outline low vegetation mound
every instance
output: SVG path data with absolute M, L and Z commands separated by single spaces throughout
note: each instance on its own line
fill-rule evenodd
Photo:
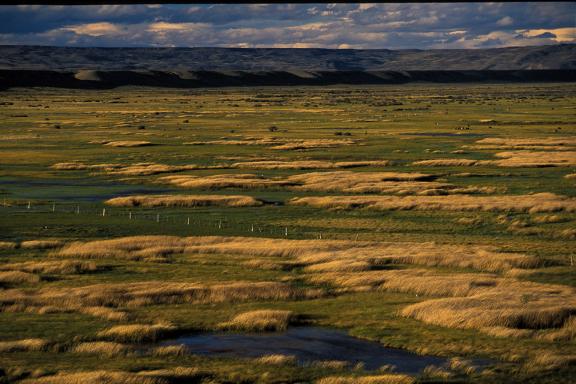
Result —
M 126 316 L 116 308 L 137 307 L 164 304 L 206 304 L 224 302 L 238 302 L 250 300 L 280 300 L 314 298 L 322 295 L 322 291 L 317 289 L 295 288 L 285 283 L 275 282 L 247 282 L 239 281 L 209 285 L 197 283 L 190 283 L 151 281 L 134 283 L 98 284 L 76 287 L 49 287 L 33 290 L 12 289 L 0 291 L 0 308 L 6 312 L 31 312 L 35 313 L 66 312 L 76 312 L 105 318 L 109 317 L 113 320 L 122 320 Z
M 356 161 L 336 162 L 316 160 L 301 160 L 299 161 L 254 161 L 240 162 L 232 164 L 231 168 L 262 169 L 321 169 L 342 168 L 365 167 L 383 167 L 391 165 L 391 162 L 386 160 L 364 161 Z
M 239 314 L 228 322 L 220 323 L 218 327 L 225 329 L 229 329 L 245 331 L 281 331 L 286 330 L 291 323 L 295 321 L 296 317 L 292 311 L 280 310 L 257 310 Z
M 45 349 L 49 344 L 46 340 L 42 339 L 34 338 L 29 338 L 31 339 L 26 339 L 10 341 L 0 341 L 0 353 L 20 352 L 40 351 Z
M 576 199 L 551 193 L 538 193 L 526 195 L 476 196 L 459 195 L 455 196 L 331 196 L 292 198 L 288 204 L 310 206 L 318 208 L 331 209 L 363 209 L 384 211 L 389 210 L 436 210 L 459 211 L 510 211 L 535 213 L 540 212 L 576 212 Z
M 105 370 L 74 372 L 61 372 L 55 375 L 46 376 L 38 378 L 25 379 L 21 382 L 24 384 L 168 384 L 176 382 L 196 382 L 208 378 L 210 374 L 197 368 L 179 367 L 163 369 L 134 372 L 110 371 Z
M 252 174 L 229 174 L 205 176 L 206 177 L 185 175 L 177 176 L 167 176 L 160 178 L 158 182 L 176 185 L 180 187 L 195 189 L 224 189 L 228 188 L 247 189 L 284 188 L 300 191 L 339 192 L 352 193 L 379 193 L 403 195 L 411 194 L 428 195 L 491 193 L 497 192 L 497 188 L 484 186 L 480 187 L 476 186 L 460 187 L 451 184 L 432 181 L 438 176 L 424 173 L 371 172 L 333 171 L 335 172 L 317 172 L 300 174 L 284 177 L 275 177 L 269 178 Z
M 103 145 L 111 147 L 137 147 L 148 146 L 155 145 L 148 141 L 137 141 L 125 140 L 123 141 L 110 141 L 103 143 Z
M 177 331 L 177 327 L 169 323 L 160 323 L 151 325 L 145 324 L 132 324 L 115 326 L 99 332 L 97 336 L 106 340 L 111 340 L 115 342 L 130 342 L 134 343 L 145 342 L 153 342 L 169 335 L 173 334 Z
M 320 379 L 315 382 L 317 384 L 410 384 L 415 383 L 415 379 L 407 375 L 399 374 L 382 374 L 384 375 L 366 376 L 331 376 Z
M 117 197 L 108 200 L 104 203 L 111 206 L 122 207 L 192 207 L 215 206 L 246 207 L 263 206 L 263 202 L 250 196 L 234 195 L 222 196 L 224 195 L 134 195 L 136 196 Z

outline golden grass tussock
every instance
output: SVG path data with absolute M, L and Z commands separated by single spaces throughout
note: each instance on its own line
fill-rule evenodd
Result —
M 293 269 L 296 265 L 292 263 L 288 262 L 277 262 L 269 260 L 261 259 L 253 259 L 243 262 L 242 264 L 248 267 L 266 270 L 289 270 Z
M 497 165 L 501 167 L 567 167 L 576 166 L 576 151 L 552 152 L 530 151 L 511 151 L 495 153 L 495 156 L 503 160 L 497 160 Z
M 109 371 L 99 370 L 101 371 L 67 372 L 62 372 L 54 375 L 37 378 L 26 379 L 20 382 L 26 384 L 168 384 L 168 381 L 153 377 L 146 377 L 133 373 L 114 371 Z
M 541 351 L 533 356 L 526 364 L 526 368 L 530 371 L 555 370 L 565 367 L 575 365 L 576 363 L 576 355 L 572 354 L 560 354 L 548 351 Z
M 34 284 L 40 282 L 41 280 L 40 276 L 31 273 L 19 271 L 5 271 L 0 273 L 0 286 L 5 285 L 30 284 Z
M 104 143 L 103 145 L 111 147 L 137 147 L 148 146 L 155 145 L 148 141 L 126 140 L 122 140 L 124 141 L 109 141 Z
M 325 148 L 331 148 L 343 146 L 348 146 L 357 144 L 357 141 L 350 139 L 309 139 L 305 140 L 291 140 L 283 144 L 272 146 L 271 149 L 278 150 L 303 150 Z
M 336 171 L 332 172 L 318 172 L 308 173 L 290 176 L 285 179 L 289 181 L 295 185 L 290 189 L 306 191 L 360 193 L 378 193 L 407 194 L 416 193 L 428 190 L 433 190 L 450 189 L 453 185 L 432 181 L 437 177 L 434 175 L 419 173 L 381 172 L 363 172 L 341 171 Z
M 145 324 L 131 324 L 114 326 L 99 332 L 97 336 L 103 339 L 118 342 L 142 342 L 155 341 L 167 336 L 175 333 L 178 328 L 170 323 L 159 323 L 151 325 Z
M 410 194 L 431 195 L 488 193 L 494 193 L 499 190 L 493 187 L 481 186 L 458 187 L 451 184 L 432 181 L 437 176 L 428 174 L 416 173 L 332 171 L 334 172 L 317 172 L 301 174 L 284 177 L 276 177 L 268 178 L 251 174 L 232 174 L 214 175 L 203 177 L 186 175 L 161 177 L 158 182 L 186 188 L 209 189 L 218 189 L 233 188 L 244 189 L 285 188 L 300 191 L 342 192 L 349 193 L 380 193 L 404 195 Z
M 319 379 L 314 383 L 319 384 L 411 384 L 415 383 L 415 379 L 407 375 L 399 374 L 383 374 L 385 375 L 363 376 L 331 376 Z
M 312 289 L 294 288 L 287 284 L 279 282 L 232 282 L 209 285 L 194 283 L 151 281 L 134 283 L 98 284 L 76 287 L 48 287 L 39 289 L 35 291 L 14 289 L 0 291 L 0 309 L 9 312 L 30 312 L 37 313 L 46 307 L 49 311 L 66 312 L 77 312 L 98 317 L 109 317 L 113 320 L 121 320 L 126 316 L 116 312 L 117 307 L 138 307 L 163 304 L 201 304 L 263 300 L 280 300 L 314 298 L 320 297 L 324 293 L 318 289 Z
M 416 161 L 411 164 L 415 166 L 430 166 L 434 167 L 447 166 L 489 166 L 508 167 L 512 168 L 517 167 L 568 167 L 576 165 L 576 151 L 565 151 L 559 152 L 545 151 L 531 151 L 525 150 L 523 151 L 515 151 L 501 152 L 494 154 L 499 160 L 483 160 L 461 159 L 437 159 Z
M 474 291 L 466 297 L 458 297 L 430 300 L 408 306 L 401 310 L 402 315 L 437 325 L 456 328 L 471 328 L 482 329 L 488 327 L 500 327 L 520 329 L 545 329 L 562 327 L 576 310 L 576 296 L 573 288 L 564 286 L 539 284 L 535 283 L 518 281 L 511 279 L 501 279 L 496 286 Z
M 6 250 L 13 249 L 17 248 L 18 244 L 14 242 L 6 241 L 0 241 L 0 250 Z
M 138 163 L 131 165 L 127 165 L 117 169 L 106 170 L 106 173 L 114 175 L 133 176 L 145 176 L 165 173 L 180 172 L 190 170 L 217 169 L 227 168 L 224 166 L 203 166 L 191 164 L 189 165 L 171 165 L 151 163 Z
M 538 193 L 526 195 L 476 196 L 459 195 L 455 196 L 330 196 L 294 198 L 289 200 L 289 204 L 310 206 L 318 208 L 331 209 L 363 209 L 384 211 L 389 210 L 436 210 L 459 211 L 510 211 L 535 213 L 542 212 L 576 212 L 576 198 L 568 197 L 551 193 Z
M 483 220 L 479 217 L 462 217 L 457 219 L 456 218 L 455 222 L 462 225 L 473 226 L 478 225 L 483 223 Z
M 180 344 L 182 345 L 172 345 L 156 347 L 152 349 L 152 355 L 157 357 L 176 356 L 183 356 L 188 353 L 188 349 L 186 345 Z
M 351 364 L 351 363 L 347 361 L 337 360 L 315 360 L 310 363 L 311 366 L 316 368 L 325 369 L 340 369 L 338 370 L 349 368 Z
M 576 173 L 570 173 L 572 174 L 567 174 L 563 177 L 566 179 L 571 179 L 569 180 L 576 179 Z
M 324 263 L 313 264 L 304 268 L 305 271 L 310 272 L 354 272 L 370 270 L 372 268 L 372 264 L 367 261 L 334 260 L 336 261 L 322 262 Z
M 292 311 L 282 310 L 257 310 L 239 314 L 229 321 L 218 324 L 219 328 L 246 331 L 279 331 L 286 330 L 290 324 L 296 320 L 296 316 Z
M 492 336 L 502 338 L 527 338 L 531 337 L 535 334 L 535 330 L 510 328 L 498 326 L 492 327 L 485 327 L 478 329 L 483 333 Z
M 36 240 L 22 241 L 19 246 L 24 249 L 48 249 L 61 247 L 65 243 L 61 240 L 48 239 L 46 240 Z
M 242 138 L 225 139 L 206 141 L 201 141 L 185 142 L 184 145 L 205 145 L 209 144 L 216 145 L 242 145 L 251 146 L 256 145 L 271 146 L 272 149 L 279 150 L 303 150 L 321 148 L 330 148 L 357 144 L 356 140 L 348 139 L 285 139 L 270 137 L 244 137 Z
M 541 216 L 536 216 L 530 217 L 530 222 L 538 224 L 557 223 L 567 222 L 571 220 L 569 218 L 558 215 L 539 215 Z
M 114 342 L 100 341 L 95 342 L 87 342 L 81 343 L 73 347 L 71 351 L 75 353 L 90 354 L 94 354 L 108 356 L 113 356 L 118 355 L 125 354 L 133 350 L 130 346 L 123 344 Z
M 82 306 L 77 308 L 77 312 L 95 317 L 96 317 L 111 321 L 123 321 L 127 320 L 129 316 L 126 312 L 116 310 L 112 308 L 100 306 L 88 306 L 86 307 Z
M 296 363 L 296 358 L 294 355 L 272 354 L 268 355 L 264 355 L 254 360 L 258 363 L 270 365 L 292 365 Z
M 449 371 L 444 368 L 433 365 L 427 365 L 423 371 L 423 375 L 425 378 L 434 379 L 447 380 L 453 377 L 453 373 Z
M 476 141 L 476 144 L 485 145 L 508 146 L 555 146 L 576 146 L 576 138 L 569 136 L 559 137 L 535 138 L 486 138 Z
M 234 254 L 265 257 L 279 257 L 283 260 L 257 259 L 251 263 L 262 264 L 272 264 L 273 269 L 284 269 L 296 264 L 307 265 L 307 271 L 360 271 L 370 269 L 371 265 L 394 264 L 411 264 L 433 266 L 451 266 L 496 272 L 516 268 L 533 268 L 539 266 L 540 262 L 532 256 L 516 253 L 509 253 L 500 252 L 493 247 L 428 243 L 361 242 L 346 240 L 296 240 L 249 237 L 229 237 L 209 236 L 187 237 L 165 236 L 136 236 L 113 239 L 71 243 L 61 249 L 54 252 L 53 256 L 84 258 L 106 258 L 140 260 L 152 257 L 167 257 L 180 254 Z M 286 261 L 285 257 L 294 257 L 295 260 Z
M 88 169 L 89 166 L 83 163 L 79 162 L 63 162 L 59 163 L 56 163 L 51 166 L 52 169 L 59 170 L 83 170 Z
M 495 276 L 486 274 L 444 274 L 422 269 L 407 269 L 405 270 L 384 270 L 354 273 L 328 272 L 309 276 L 309 280 L 315 283 L 327 283 L 353 290 L 385 290 L 429 296 L 465 296 L 484 291 L 498 285 L 500 281 Z
M 199 176 L 184 175 L 180 176 L 166 176 L 159 179 L 160 183 L 170 184 L 185 188 L 206 189 L 222 189 L 226 188 L 249 189 L 256 189 L 274 187 L 280 187 L 292 185 L 290 181 L 272 178 L 267 178 L 251 174 L 221 174 L 223 175 Z
M 424 160 L 412 162 L 412 165 L 417 166 L 430 166 L 434 167 L 439 166 L 452 166 L 456 167 L 461 166 L 472 166 L 489 165 L 493 163 L 492 161 L 475 160 L 467 159 L 434 159 L 432 160 Z
M 190 170 L 219 169 L 228 168 L 228 166 L 222 165 L 211 165 L 213 166 L 192 164 L 184 165 L 172 165 L 144 162 L 145 163 L 123 164 L 116 163 L 112 164 L 94 164 L 90 165 L 79 162 L 68 162 L 66 163 L 57 163 L 52 165 L 51 168 L 57 170 L 91 170 L 100 171 L 112 175 L 135 176 L 145 176 L 166 173 L 178 172 Z
M 193 207 L 216 206 L 241 207 L 251 207 L 264 205 L 262 201 L 250 196 L 234 195 L 137 195 L 131 196 L 113 198 L 105 201 L 105 204 L 118 207 Z
M 561 328 L 543 333 L 537 336 L 538 339 L 556 342 L 559 341 L 572 341 L 576 340 L 576 316 L 571 316 L 564 324 Z
M 305 270 L 312 272 L 343 272 L 366 271 L 371 266 L 390 264 L 410 264 L 432 266 L 448 266 L 462 268 L 471 268 L 483 271 L 494 272 L 504 271 L 514 268 L 535 268 L 541 265 L 541 261 L 532 256 L 518 253 L 505 253 L 489 247 L 427 243 L 389 243 L 382 242 L 371 245 L 353 247 L 353 244 L 347 249 L 325 252 L 318 251 L 313 254 L 307 254 L 300 256 L 297 260 L 302 263 L 310 264 Z
M 276 145 L 283 144 L 287 142 L 287 140 L 273 137 L 243 137 L 245 138 L 222 139 L 218 140 L 204 141 L 200 141 L 184 142 L 183 145 L 206 145 L 210 144 L 217 145 Z
M 365 167 L 384 167 L 389 165 L 392 163 L 386 160 L 372 161 L 356 161 L 336 162 L 317 160 L 301 160 L 299 161 L 254 161 L 240 162 L 232 164 L 231 168 L 250 169 L 323 169 L 342 168 Z
M 154 378 L 159 383 L 195 383 L 200 381 L 205 382 L 204 379 L 212 375 L 210 373 L 197 368 L 187 367 L 176 367 L 172 368 L 142 371 L 137 373 L 141 380 L 144 378 Z
M 0 353 L 18 352 L 41 351 L 46 349 L 49 344 L 46 340 L 42 339 L 34 338 L 29 338 L 31 339 L 26 339 L 10 341 L 0 341 Z
M 52 274 L 59 274 L 63 275 L 70 274 L 77 274 L 93 272 L 98 269 L 97 265 L 93 262 L 87 261 L 65 260 L 63 261 L 34 261 L 15 263 L 0 265 L 0 271 L 18 271 L 31 273 Z

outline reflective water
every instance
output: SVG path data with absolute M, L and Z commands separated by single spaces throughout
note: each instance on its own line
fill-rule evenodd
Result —
M 360 362 L 364 363 L 366 369 L 373 370 L 387 364 L 395 365 L 398 372 L 415 374 L 421 372 L 428 364 L 441 365 L 446 363 L 447 359 L 430 356 L 419 355 L 398 349 L 384 347 L 380 343 L 359 339 L 348 335 L 344 332 L 338 330 L 314 327 L 296 327 L 280 333 L 238 334 L 221 333 L 201 334 L 182 337 L 162 343 L 164 345 L 185 344 L 191 353 L 216 356 L 257 357 L 268 354 L 278 354 L 295 355 L 300 364 L 318 360 L 341 360 L 355 364 Z

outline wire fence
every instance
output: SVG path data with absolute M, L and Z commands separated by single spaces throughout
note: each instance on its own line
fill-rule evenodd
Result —
M 112 224 L 155 224 L 172 229 L 176 227 L 183 229 L 189 228 L 204 234 L 222 235 L 227 234 L 239 234 L 251 236 L 279 237 L 288 238 L 312 238 L 319 239 L 336 238 L 335 234 L 332 235 L 318 231 L 310 232 L 301 227 L 259 222 L 252 219 L 243 219 L 236 216 L 219 215 L 205 210 L 195 212 L 193 207 L 182 208 L 181 212 L 177 211 L 178 207 L 161 208 L 119 207 L 104 207 L 96 203 L 77 203 L 49 201 L 40 202 L 28 201 L 9 201 L 4 200 L 0 207 L 3 212 L 3 216 L 6 220 L 11 215 L 31 214 L 80 216 L 89 220 L 108 221 Z

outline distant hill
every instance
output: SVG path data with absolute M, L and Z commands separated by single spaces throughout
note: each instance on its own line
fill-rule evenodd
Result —
M 111 71 L 151 70 L 160 71 L 372 71 L 439 71 L 576 69 L 576 44 L 562 44 L 558 45 L 485 49 L 431 50 L 356 50 L 338 49 L 204 48 L 91 48 L 4 45 L 0 47 L 0 69 L 69 71 L 86 70 Z

